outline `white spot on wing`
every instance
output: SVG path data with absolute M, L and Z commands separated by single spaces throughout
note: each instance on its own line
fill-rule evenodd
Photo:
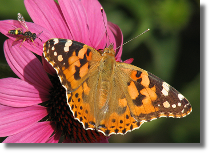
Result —
M 166 100 L 163 104 L 163 105 L 165 108 L 169 108 L 170 107 L 170 103 L 167 101 Z
M 59 41 L 59 39 L 55 38 L 52 40 L 54 41 L 54 45 L 58 43 Z
M 184 113 L 184 109 L 180 112 L 183 113 Z
M 67 40 L 67 43 L 66 41 L 65 46 L 71 46 L 72 44 L 72 40 Z
M 67 52 L 69 51 L 69 47 L 72 45 L 72 41 L 71 40 L 67 40 L 67 42 L 65 44 L 64 51 Z
M 184 98 L 185 97 L 181 94 L 178 94 L 178 96 L 179 100 L 183 100 Z
M 69 51 L 69 47 L 67 46 L 65 46 L 64 49 L 65 52 L 68 52 Z
M 63 61 L 63 59 L 62 55 L 59 55 L 58 57 L 58 61 L 61 61 L 59 62 Z
M 180 101 L 178 104 L 179 108 L 181 105 Z
M 170 85 L 165 82 L 163 82 L 162 85 L 163 88 L 162 91 L 161 91 L 164 96 L 168 96 L 169 89 Z
M 174 104 L 173 103 L 172 108 L 176 108 L 176 104 Z
M 57 56 L 57 52 L 55 50 L 54 55 L 55 56 Z

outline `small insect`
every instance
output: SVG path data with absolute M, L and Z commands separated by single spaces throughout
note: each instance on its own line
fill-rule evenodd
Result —
M 17 28 L 14 30 L 9 30 L 8 33 L 14 35 L 18 36 L 15 41 L 17 41 L 21 39 L 23 39 L 23 41 L 20 46 L 21 48 L 21 46 L 26 39 L 28 39 L 32 41 L 34 44 L 34 41 L 43 31 L 38 34 L 38 36 L 36 33 L 32 33 L 31 30 L 30 32 L 24 18 L 20 13 L 17 14 L 17 18 L 20 23 L 26 30 L 24 33 L 22 28 Z M 42 41 L 40 38 L 39 39 Z

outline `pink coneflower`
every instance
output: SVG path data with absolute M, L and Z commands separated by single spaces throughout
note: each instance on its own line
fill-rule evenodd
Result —
M 84 130 L 81 123 L 74 119 L 72 114 L 67 104 L 65 90 L 61 85 L 54 69 L 42 58 L 42 64 L 38 58 L 42 55 L 44 42 L 51 38 L 61 38 L 72 39 L 86 44 L 98 50 L 104 48 L 113 42 L 115 48 L 121 45 L 123 37 L 121 31 L 117 25 L 107 22 L 106 15 L 100 4 L 97 0 L 58 0 L 58 4 L 52 0 L 24 0 L 25 6 L 34 23 L 26 22 L 30 31 L 37 34 L 42 32 L 39 37 L 41 40 L 37 39 L 33 42 L 29 39 L 22 43 L 22 39 L 14 43 L 17 36 L 9 35 L 7 31 L 17 28 L 21 28 L 26 31 L 17 20 L 8 20 L 0 21 L 0 32 L 9 37 L 4 44 L 4 51 L 6 59 L 9 65 L 14 72 L 20 79 L 14 78 L 8 78 L 0 79 L 0 137 L 4 137 L 8 136 L 3 143 L 46 143 L 69 142 L 108 142 L 108 138 L 101 133 L 94 130 Z M 121 61 L 122 48 L 120 47 L 116 52 L 116 60 Z M 128 60 L 127 63 L 129 63 L 133 60 Z M 32 54 L 35 53 L 40 56 Z

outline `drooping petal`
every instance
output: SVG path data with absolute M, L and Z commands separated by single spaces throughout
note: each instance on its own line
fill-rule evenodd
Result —
M 45 143 L 47 140 L 52 134 L 54 130 L 51 125 L 49 121 L 45 122 L 39 122 L 31 126 L 25 130 L 21 132 L 14 135 L 10 136 L 5 139 L 3 143 Z
M 3 78 L 5 79 L 0 79 L 0 103 L 4 105 L 15 107 L 23 107 L 30 106 L 41 103 L 44 101 L 50 100 L 49 99 L 49 93 L 45 90 L 42 88 L 30 84 L 25 81 L 15 78 Z
M 52 86 L 52 85 L 42 65 L 35 55 L 29 51 L 23 46 L 22 47 L 16 46 L 12 46 L 12 40 L 6 40 L 4 44 L 4 50 L 6 59 L 11 68 L 19 78 L 33 84 L 34 85 L 41 87 L 48 91 Z
M 65 38 L 72 39 L 71 33 L 70 33 L 62 14 L 59 5 L 53 0 L 26 0 L 24 1 L 25 5 L 25 6 L 30 16 L 34 22 L 35 23 L 40 25 L 47 29 L 53 34 L 54 34 L 54 37 L 50 37 L 52 38 L 56 37 L 57 38 Z
M 121 61 L 122 50 L 122 46 L 121 46 L 123 43 L 123 37 L 122 32 L 118 26 L 110 22 L 108 22 L 107 33 L 103 38 L 100 43 L 97 47 L 96 49 L 98 50 L 99 49 L 105 49 L 103 48 L 110 46 L 108 45 L 112 44 L 114 45 L 114 49 L 119 48 L 116 50 L 116 54 L 115 56 L 117 61 Z
M 110 22 L 108 22 L 109 30 L 108 29 L 108 34 L 110 37 L 110 42 L 113 43 L 114 43 L 114 49 L 115 49 L 120 46 L 121 46 L 119 49 L 116 50 L 116 54 L 115 58 L 118 60 L 121 60 L 122 50 L 122 46 L 121 45 L 123 44 L 123 35 L 121 30 L 117 25 Z
M 3 137 L 15 134 L 26 130 L 31 126 L 40 120 L 47 115 L 47 111 L 46 108 L 38 105 L 36 106 L 24 107 L 18 108 L 14 107 L 10 107 L 3 105 L 0 104 L 0 137 Z
M 134 59 L 133 58 L 129 58 L 131 59 L 128 59 L 122 62 L 130 64 L 132 63 Z

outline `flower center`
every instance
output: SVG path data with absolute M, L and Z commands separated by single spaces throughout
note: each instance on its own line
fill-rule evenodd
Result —
M 103 139 L 107 138 L 102 133 L 95 130 L 85 130 L 80 122 L 74 119 L 74 117 L 66 101 L 66 91 L 64 87 L 61 84 L 57 76 L 50 76 L 51 81 L 53 85 L 53 87 L 50 93 L 51 96 L 49 101 L 47 101 L 45 106 L 48 107 L 48 115 L 47 120 L 49 120 L 55 123 L 56 127 L 55 132 L 62 132 L 62 137 L 63 135 L 66 142 L 98 142 L 102 139 Z

